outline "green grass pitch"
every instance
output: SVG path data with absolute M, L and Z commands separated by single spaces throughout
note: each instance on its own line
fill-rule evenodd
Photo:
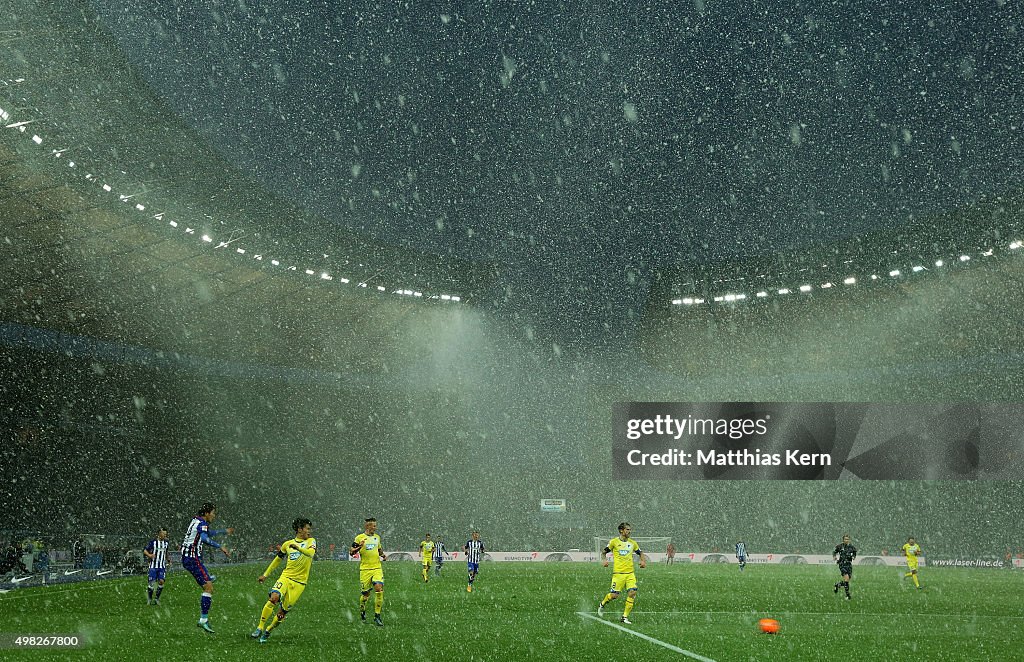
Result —
M 624 653 L 637 660 L 823 660 L 1007 660 L 1024 658 L 1024 571 L 922 568 L 924 590 L 916 591 L 898 568 L 856 567 L 851 602 L 834 595 L 835 567 L 750 565 L 741 573 L 731 564 L 652 566 L 639 572 L 640 594 L 628 633 L 617 628 L 624 598 L 609 605 L 602 623 L 578 612 L 594 616 L 598 599 L 606 592 L 611 572 L 595 563 L 485 563 L 472 593 L 466 593 L 464 565 L 450 562 L 441 576 L 424 585 L 414 562 L 386 563 L 385 628 L 359 622 L 357 565 L 316 561 L 309 586 L 291 614 L 263 646 L 249 638 L 267 592 L 254 578 L 263 569 L 254 565 L 219 568 L 211 619 L 216 636 L 197 629 L 199 590 L 189 575 L 171 573 L 159 607 L 145 605 L 145 577 L 139 577 L 19 590 L 0 596 L 0 632 L 31 634 L 79 633 L 86 647 L 73 651 L 0 651 L 2 659 L 349 659 L 366 657 L 379 660 L 597 660 Z M 780 621 L 782 630 L 775 636 L 758 632 L 757 621 L 767 615 Z

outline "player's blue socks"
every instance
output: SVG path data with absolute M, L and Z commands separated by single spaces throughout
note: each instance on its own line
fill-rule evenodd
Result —
M 201 615 L 200 622 L 206 622 L 208 619 L 208 615 L 212 602 L 212 594 L 204 592 L 202 595 L 200 603 L 201 605 Z

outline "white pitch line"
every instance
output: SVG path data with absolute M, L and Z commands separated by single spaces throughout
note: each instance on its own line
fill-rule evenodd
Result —
M 710 658 L 705 657 L 691 651 L 686 650 L 641 633 L 611 622 L 605 620 L 586 612 L 576 612 L 579 616 L 590 619 L 614 628 L 653 643 L 701 662 L 716 662 Z
M 41 586 L 25 587 L 28 588 L 43 588 L 46 590 L 37 591 L 30 593 L 14 595 L 7 594 L 5 597 L 0 597 L 0 603 L 18 598 L 24 598 L 42 596 L 51 596 L 57 593 L 63 593 L 73 591 L 92 590 L 98 588 L 111 588 L 110 579 L 99 583 L 82 586 L 78 584 L 86 584 L 86 582 L 81 582 L 73 583 L 69 585 L 45 587 Z M 27 589 L 21 589 L 17 591 L 19 593 Z
M 776 615 L 846 616 L 859 616 L 900 617 L 912 616 L 917 617 L 969 618 L 1024 620 L 1024 616 L 969 614 L 916 613 L 912 614 L 904 612 L 900 613 L 852 612 L 823 612 L 789 611 L 781 610 Z M 735 615 L 758 616 L 768 612 L 736 611 L 682 611 L 678 610 L 666 611 L 659 611 L 643 610 L 643 614 L 697 615 Z

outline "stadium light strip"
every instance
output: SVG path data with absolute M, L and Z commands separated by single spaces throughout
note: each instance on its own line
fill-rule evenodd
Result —
M 710 294 L 707 299 L 694 297 L 678 297 L 671 300 L 672 306 L 694 306 L 703 304 L 708 301 L 716 303 L 732 303 L 749 298 L 746 293 Z M 754 296 L 758 299 L 764 299 L 774 296 L 782 296 L 789 295 L 796 291 L 805 294 L 811 293 L 816 289 L 812 284 L 804 283 L 795 288 L 785 287 L 779 287 L 772 290 L 759 290 Z M 899 269 L 893 269 L 888 272 L 888 277 L 893 281 L 903 279 L 908 275 Z M 1008 244 L 1007 251 L 1017 252 L 1024 247 L 1024 240 L 1014 240 Z M 997 254 L 995 246 L 983 249 L 978 249 L 978 255 L 985 257 L 991 257 Z M 929 269 L 921 264 L 913 264 L 910 268 L 911 274 L 919 274 Z M 973 260 L 970 253 L 960 253 L 957 258 L 958 263 L 965 264 Z M 851 275 L 843 279 L 842 283 L 847 286 L 855 286 L 859 279 L 855 276 Z M 832 281 L 827 281 L 818 285 L 818 289 L 832 289 L 836 286 Z M 940 258 L 934 261 L 935 267 L 940 268 L 946 266 L 946 261 Z M 873 281 L 878 281 L 883 278 L 877 274 L 870 274 L 869 279 Z
M 429 294 L 425 296 L 423 291 L 404 288 L 393 289 L 394 294 L 416 298 L 422 298 L 459 303 L 463 300 L 460 295 L 442 294 Z M 7 124 L 4 128 L 16 129 L 27 136 L 27 126 L 36 123 L 38 119 L 28 119 Z M 304 273 L 324 281 L 333 281 L 336 279 L 326 271 L 304 268 Z M 39 133 L 33 133 L 30 139 L 36 146 L 42 146 L 44 139 Z M 7 122 L 12 118 L 9 112 L 0 106 L 0 121 Z M 99 178 L 92 173 L 86 173 L 83 178 L 90 183 L 99 183 Z M 199 240 L 205 244 L 213 244 L 214 240 L 209 234 L 202 234 Z M 101 183 L 100 187 L 104 192 L 117 194 L 109 183 Z M 66 149 L 52 149 L 49 154 L 58 160 Z M 127 203 L 138 194 L 118 194 L 121 201 Z M 136 203 L 133 208 L 139 212 L 146 212 L 146 206 L 141 203 Z M 165 212 L 159 212 L 151 217 L 160 221 L 164 220 Z M 195 235 L 195 229 L 186 225 L 184 229 L 185 234 Z M 240 255 L 246 255 L 248 249 L 238 246 L 235 252 Z M 180 223 L 170 218 L 168 225 L 173 228 L 178 228 Z M 256 252 L 253 256 L 257 261 L 263 261 L 264 255 Z M 338 278 L 341 284 L 350 284 L 351 280 L 345 277 Z M 387 292 L 389 288 L 378 284 L 377 292 Z M 270 263 L 276 267 L 282 265 L 278 259 L 271 259 Z M 76 168 L 78 164 L 72 160 L 67 161 L 69 168 Z M 368 290 L 366 282 L 360 282 L 357 287 Z M 228 243 L 220 242 L 213 249 L 226 247 Z M 287 268 L 288 271 L 297 271 L 297 266 L 293 265 Z M 22 77 L 13 81 L 18 84 L 25 81 Z M 2 81 L 7 84 L 12 81 Z

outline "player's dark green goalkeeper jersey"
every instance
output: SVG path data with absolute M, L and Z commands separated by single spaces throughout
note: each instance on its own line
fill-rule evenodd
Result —
M 837 563 L 840 565 L 850 565 L 856 557 L 857 551 L 855 547 L 851 544 L 838 544 L 832 554 L 837 557 Z

